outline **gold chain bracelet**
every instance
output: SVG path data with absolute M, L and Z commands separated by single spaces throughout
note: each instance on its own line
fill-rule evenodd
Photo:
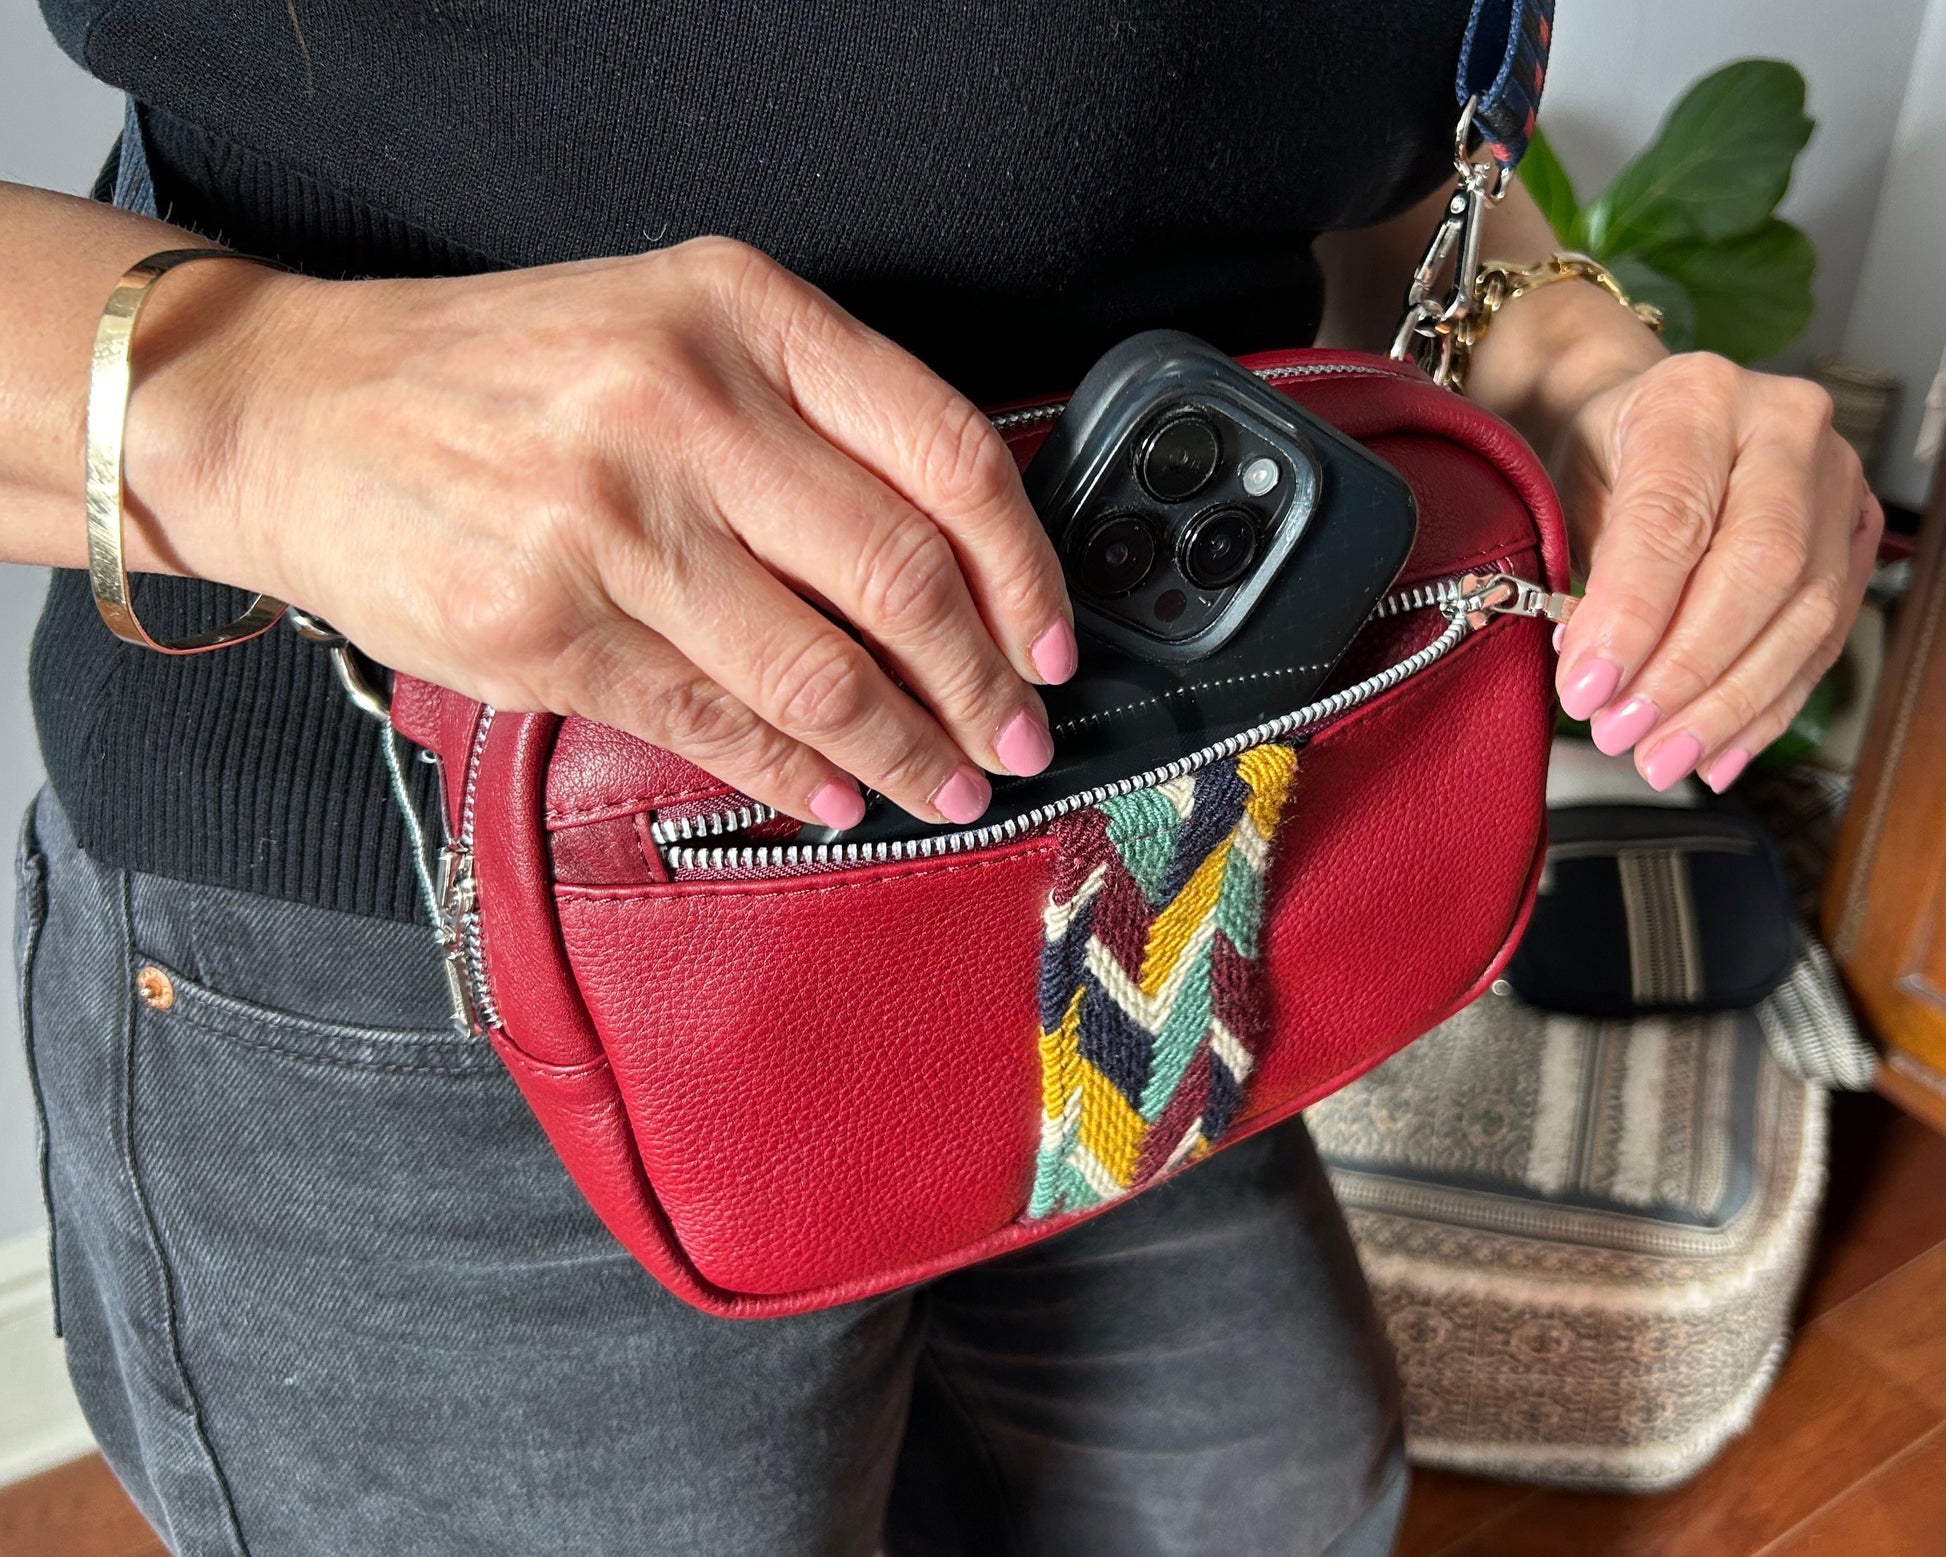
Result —
M 202 259 L 246 260 L 250 257 L 215 247 L 160 251 L 138 262 L 122 276 L 104 308 L 95 337 L 86 416 L 86 507 L 90 585 L 101 617 L 115 637 L 171 655 L 194 654 L 252 639 L 276 624 L 286 611 L 285 603 L 259 593 L 239 616 L 226 625 L 171 641 L 151 637 L 134 613 L 123 553 L 125 487 L 123 469 L 127 414 L 132 381 L 130 347 L 136 319 L 155 281 L 178 265 Z
M 1497 311 L 1524 293 L 1563 281 L 1576 280 L 1594 284 L 1629 311 L 1652 332 L 1661 335 L 1665 322 L 1663 311 L 1653 303 L 1632 301 L 1610 269 L 1588 255 L 1563 251 L 1528 265 L 1505 261 L 1483 261 L 1478 272 L 1475 304 L 1454 321 L 1452 370 L 1454 386 L 1462 388 L 1473 348 L 1486 334 Z

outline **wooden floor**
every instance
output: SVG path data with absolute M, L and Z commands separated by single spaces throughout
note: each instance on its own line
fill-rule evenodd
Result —
M 1655 1497 L 1567 1494 L 1433 1473 L 1419 1474 L 1397 1557 L 1776 1557 L 1939 1557 L 1946 1552 L 1946 1141 L 1870 1097 L 1844 1097 L 1834 1109 L 1831 1190 L 1795 1349 L 1751 1430 L 1687 1487 Z M 99 1458 L 90 1457 L 0 1493 L 0 1557 L 167 1557 Z
M 1946 1140 L 1870 1096 L 1835 1099 L 1830 1191 L 1794 1349 L 1750 1430 L 1695 1479 L 1672 1493 L 1644 1497 L 1553 1492 L 1430 1472 L 1418 1473 L 1398 1557 L 1849 1557 L 1942 1557 L 1946 1552 Z

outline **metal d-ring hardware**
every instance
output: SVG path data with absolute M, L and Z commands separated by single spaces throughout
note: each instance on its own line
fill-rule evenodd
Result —
M 381 723 L 390 725 L 390 699 L 375 683 L 364 658 L 347 637 L 315 614 L 291 606 L 287 613 L 289 622 L 304 639 L 327 649 L 337 679 L 349 700 L 358 708 Z
M 1472 154 L 1473 122 L 1478 103 L 1477 96 L 1468 99 L 1456 126 L 1454 152 L 1455 188 L 1409 284 L 1403 316 L 1388 354 L 1396 361 L 1416 360 L 1440 387 L 1457 387 L 1456 349 L 1462 324 L 1478 311 L 1482 237 L 1486 210 L 1503 200 L 1512 186 L 1512 168 L 1475 160 Z M 1434 289 L 1450 261 L 1451 277 L 1442 295 Z
M 350 704 L 379 723 L 379 740 L 391 796 L 406 836 L 422 906 L 444 940 L 447 920 L 447 885 L 443 873 L 447 861 L 439 860 L 441 874 L 436 878 L 427 831 L 405 771 L 401 737 L 391 724 L 390 698 L 377 681 L 368 661 L 348 638 L 316 614 L 293 607 L 287 610 L 289 622 L 302 638 L 327 650 L 336 679 Z M 455 993 L 455 1022 L 468 1021 L 472 1012 Z

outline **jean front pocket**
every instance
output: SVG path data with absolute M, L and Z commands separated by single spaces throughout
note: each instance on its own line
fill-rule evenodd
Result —
M 443 1009 L 393 1013 L 382 1026 L 321 1017 L 316 965 L 307 990 L 277 919 L 325 922 L 291 904 L 255 915 L 256 948 L 281 947 L 285 965 L 252 967 L 218 950 L 224 903 L 210 894 L 175 893 L 178 906 L 201 924 L 196 944 L 165 962 L 153 921 L 134 945 L 128 1113 L 131 1170 L 166 1286 L 166 1326 L 183 1379 L 192 1382 L 197 1422 L 247 1536 L 291 1527 L 293 1509 L 305 1510 L 305 1550 L 365 1551 L 370 1516 L 344 1488 L 378 1500 L 405 1497 L 400 1468 L 422 1464 L 452 1398 L 491 1399 L 501 1371 L 590 1321 L 575 1303 L 634 1277 L 620 1251 L 575 1195 L 490 1044 L 445 1025 Z M 397 927 L 343 918 L 328 958 L 379 972 Z M 201 977 L 182 966 L 201 954 Z

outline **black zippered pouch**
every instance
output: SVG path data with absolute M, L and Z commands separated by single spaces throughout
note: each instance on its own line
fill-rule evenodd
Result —
M 1783 982 L 1801 952 L 1801 937 L 1777 848 L 1754 819 L 1737 810 L 1614 804 L 1569 806 L 1550 809 L 1548 854 L 1532 918 L 1504 977 L 1517 995 L 1532 1006 L 1602 1019 L 1755 1006 Z

